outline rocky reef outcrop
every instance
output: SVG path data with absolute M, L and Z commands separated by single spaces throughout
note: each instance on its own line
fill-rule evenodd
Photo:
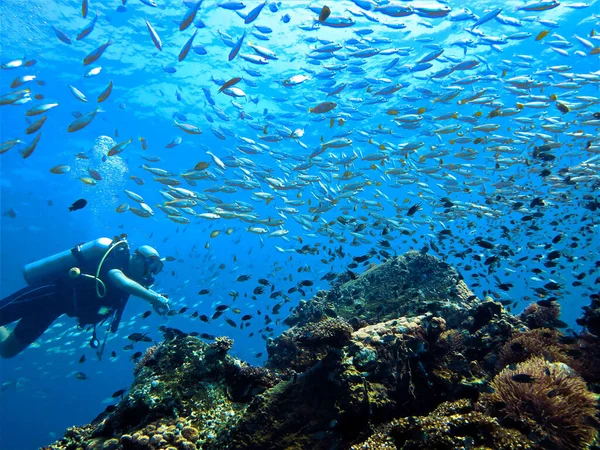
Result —
M 552 445 L 587 448 L 596 439 L 596 394 L 598 379 L 597 336 L 592 333 L 571 336 L 553 328 L 530 329 L 522 320 L 508 313 L 499 302 L 475 297 L 452 267 L 429 255 L 412 252 L 383 263 L 300 304 L 285 321 L 291 328 L 267 343 L 269 358 L 264 367 L 251 366 L 227 354 L 233 342 L 223 337 L 210 344 L 180 332 L 167 333 L 166 341 L 148 351 L 137 364 L 135 382 L 119 404 L 86 426 L 70 428 L 62 439 L 45 448 L 59 450 L 317 449 L 454 449 L 458 448 L 521 449 L 542 449 Z M 544 415 L 521 398 L 532 398 L 553 405 L 558 426 L 540 427 Z M 563 420 L 559 404 L 571 398 L 586 406 L 575 420 Z

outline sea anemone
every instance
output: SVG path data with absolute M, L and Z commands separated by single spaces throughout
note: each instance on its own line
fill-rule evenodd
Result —
M 507 425 L 515 426 L 526 434 L 532 433 L 548 446 L 552 445 L 564 450 L 579 450 L 587 448 L 596 438 L 597 432 L 593 424 L 596 411 L 596 396 L 588 390 L 583 379 L 565 363 L 551 363 L 540 357 L 534 357 L 512 368 L 508 367 L 501 371 L 490 384 L 494 392 L 483 398 L 494 415 L 505 420 Z
M 564 346 L 559 345 L 559 340 L 563 333 L 556 330 L 547 328 L 539 328 L 533 330 L 513 335 L 510 340 L 506 342 L 500 353 L 499 365 L 498 369 L 501 369 L 510 364 L 523 362 L 534 356 L 539 356 L 557 362 L 563 362 L 570 363 L 570 358 L 563 352 Z
M 537 303 L 532 303 L 526 307 L 519 317 L 524 321 L 529 328 L 535 329 L 545 327 L 550 327 L 554 326 L 559 322 L 559 318 L 561 311 L 560 304 L 557 302 L 551 302 L 549 306 L 542 306 Z

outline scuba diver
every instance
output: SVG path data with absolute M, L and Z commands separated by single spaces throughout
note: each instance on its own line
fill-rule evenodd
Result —
M 64 314 L 77 318 L 80 327 L 93 326 L 93 336 L 89 345 L 97 350 L 97 356 L 101 359 L 108 332 L 116 332 L 127 301 L 131 294 L 150 303 L 158 314 L 163 315 L 169 311 L 168 298 L 150 289 L 154 282 L 154 277 L 163 269 L 163 262 L 155 249 L 147 245 L 142 245 L 131 254 L 127 241 L 123 235 L 114 239 L 100 238 L 77 246 L 71 249 L 25 266 L 23 272 L 27 286 L 0 301 L 0 357 L 10 358 L 18 354 L 40 337 L 57 318 Z M 102 345 L 96 337 L 96 325 L 111 319 Z M 10 333 L 4 325 L 20 320 Z

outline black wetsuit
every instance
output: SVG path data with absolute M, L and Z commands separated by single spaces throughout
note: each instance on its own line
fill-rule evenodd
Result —
M 78 318 L 80 326 L 94 325 L 114 315 L 110 331 L 115 332 L 118 326 L 121 316 L 129 295 L 116 287 L 109 279 L 107 275 L 110 270 L 119 269 L 128 276 L 129 262 L 129 251 L 125 250 L 120 251 L 114 250 L 104 262 L 99 277 L 106 285 L 106 294 L 103 298 L 99 298 L 96 292 L 96 280 L 81 276 L 74 280 L 70 279 L 67 275 L 53 281 L 33 286 L 28 286 L 16 292 L 0 301 L 0 327 L 19 320 L 14 330 L 15 335 L 21 342 L 30 344 L 40 337 L 57 318 L 64 314 Z M 82 273 L 95 275 L 99 261 L 88 264 L 79 265 Z M 103 292 L 102 285 L 99 292 Z

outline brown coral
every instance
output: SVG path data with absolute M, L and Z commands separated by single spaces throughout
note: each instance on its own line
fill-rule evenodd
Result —
M 534 357 L 525 362 L 518 364 L 514 370 L 507 367 L 495 377 L 491 384 L 494 392 L 486 396 L 485 400 L 494 414 L 527 433 L 532 433 L 544 441 L 564 450 L 579 450 L 585 448 L 594 441 L 597 432 L 590 423 L 595 413 L 596 396 L 588 391 L 585 382 L 570 367 L 563 363 L 551 363 L 540 357 Z
M 559 320 L 561 311 L 560 304 L 556 302 L 551 302 L 549 306 L 542 306 L 536 303 L 532 303 L 526 307 L 524 311 L 520 314 L 520 318 L 526 323 L 528 327 L 533 329 L 547 327 L 555 326 Z
M 482 413 L 475 411 L 468 400 L 464 399 L 454 402 L 444 402 L 428 415 L 423 417 L 408 417 L 394 420 L 377 428 L 373 434 L 365 441 L 350 448 L 354 450 L 382 450 L 386 449 L 437 450 L 453 450 L 463 448 L 491 448 L 499 450 L 522 450 L 539 448 L 529 444 L 528 439 L 515 430 L 506 429 L 499 425 L 497 420 Z
M 569 359 L 564 352 L 564 348 L 558 341 L 563 334 L 557 330 L 546 328 L 541 328 L 516 334 L 505 344 L 500 353 L 498 368 L 501 369 L 510 364 L 523 362 L 529 359 L 533 356 L 542 356 L 553 361 L 569 363 Z

